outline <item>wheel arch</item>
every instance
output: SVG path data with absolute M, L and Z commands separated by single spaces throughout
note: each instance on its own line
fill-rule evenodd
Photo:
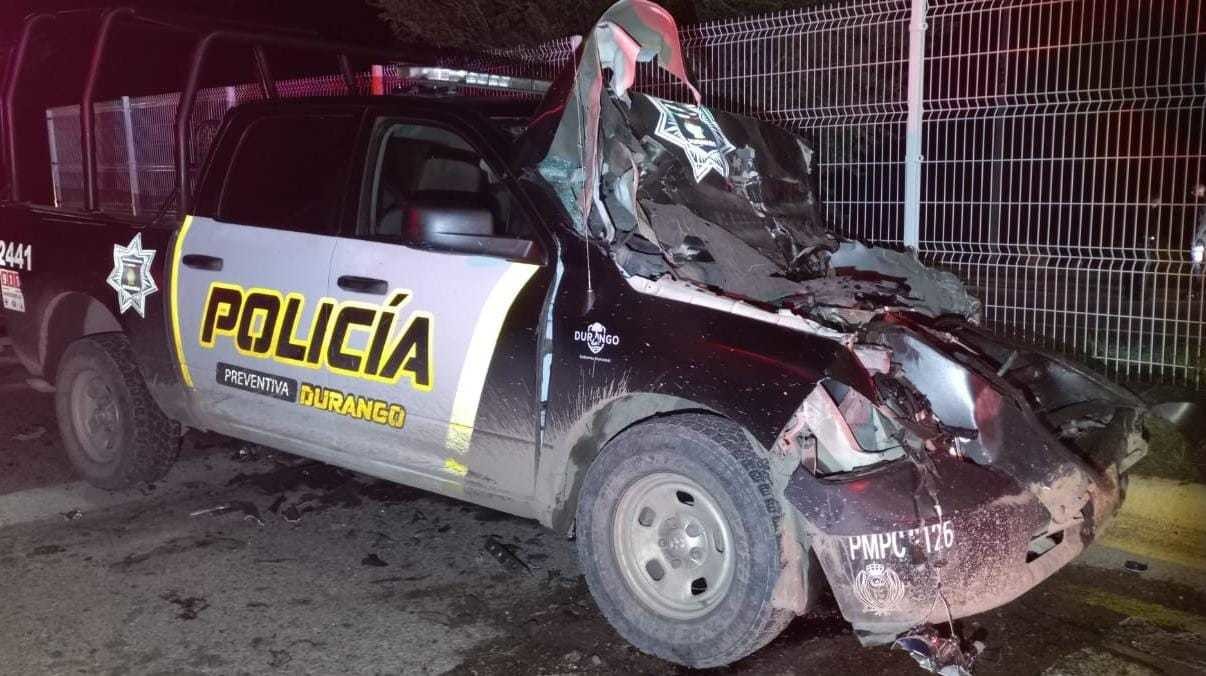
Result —
M 47 304 L 43 314 L 39 333 L 38 356 L 42 376 L 53 381 L 60 360 L 68 345 L 77 340 L 91 335 L 123 332 L 121 324 L 105 304 L 88 294 L 76 291 L 66 291 L 55 295 Z
M 573 524 L 580 489 L 587 469 L 610 440 L 633 426 L 652 419 L 681 413 L 698 412 L 732 419 L 708 405 L 678 396 L 647 392 L 627 392 L 599 401 L 567 425 L 554 426 L 553 442 L 540 463 L 537 491 L 543 523 L 558 532 L 568 534 Z M 557 427 L 565 431 L 557 433 Z
M 717 408 L 694 400 L 660 393 L 630 392 L 603 399 L 580 416 L 557 441 L 541 463 L 537 491 L 543 524 L 562 534 L 569 535 L 574 524 L 582 482 L 590 465 L 609 442 L 622 432 L 646 421 L 687 413 L 703 413 L 725 419 L 744 431 L 753 449 L 766 460 L 768 475 L 774 485 L 772 499 L 779 503 L 781 517 L 776 524 L 784 551 L 790 551 L 776 584 L 775 605 L 802 616 L 815 603 L 817 590 L 828 583 L 811 548 L 807 527 L 783 494 L 784 482 L 793 470 L 781 467 L 786 458 L 772 454 L 749 427 Z

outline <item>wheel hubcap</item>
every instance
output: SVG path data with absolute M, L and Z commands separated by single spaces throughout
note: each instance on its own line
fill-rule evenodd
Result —
M 78 374 L 72 383 L 70 394 L 72 423 L 76 436 L 87 456 L 95 462 L 103 463 L 111 461 L 115 456 L 120 427 L 120 413 L 114 393 L 99 374 L 88 369 Z
M 631 591 L 651 610 L 675 619 L 692 619 L 707 614 L 718 601 L 724 598 L 732 579 L 734 559 L 729 528 L 715 500 L 697 483 L 685 476 L 673 473 L 658 473 L 641 478 L 626 489 L 619 500 L 613 522 L 613 543 L 621 572 Z

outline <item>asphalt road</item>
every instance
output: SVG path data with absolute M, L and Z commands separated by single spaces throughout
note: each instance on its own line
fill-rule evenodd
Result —
M 20 369 L 0 358 L 0 603 L 0 674 L 58 673 L 172 674 L 291 673 L 670 673 L 678 670 L 630 649 L 600 617 L 583 585 L 570 543 L 536 524 L 275 452 L 212 436 L 190 434 L 181 463 L 163 483 L 123 493 L 104 493 L 76 483 L 63 459 L 48 397 L 23 388 Z M 1097 549 L 1088 558 L 1098 566 L 1073 565 L 1006 607 L 957 624 L 960 632 L 987 645 L 976 666 L 977 674 L 1206 673 L 1206 575 L 1201 568 L 1150 561 L 1146 573 L 1125 572 L 1126 552 Z M 823 597 L 819 608 L 758 654 L 727 669 L 733 673 L 921 674 L 903 652 L 861 648 L 829 599 Z M 487 549 L 491 542 L 503 545 L 501 559 Z

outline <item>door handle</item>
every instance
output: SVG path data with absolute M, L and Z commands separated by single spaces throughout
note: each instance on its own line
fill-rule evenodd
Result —
M 338 278 L 337 283 L 340 288 L 349 291 L 368 294 L 380 295 L 384 295 L 388 292 L 389 286 L 385 280 L 349 275 L 343 275 Z
M 187 254 L 182 257 L 183 264 L 189 267 L 209 271 L 221 271 L 223 268 L 223 260 L 222 258 L 199 254 Z

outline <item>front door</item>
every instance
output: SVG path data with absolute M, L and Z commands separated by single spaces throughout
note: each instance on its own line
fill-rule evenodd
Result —
M 366 216 L 357 234 L 339 239 L 332 261 L 329 294 L 341 302 L 341 315 L 357 310 L 333 340 L 342 344 L 341 365 L 333 368 L 324 408 L 338 408 L 346 446 L 411 474 L 415 484 L 451 493 L 469 484 L 498 495 L 523 498 L 532 494 L 538 401 L 537 331 L 550 276 L 531 228 L 530 211 L 469 141 L 452 129 L 429 122 L 385 119 L 373 124 Z M 404 420 L 366 419 L 366 413 L 382 406 L 388 411 L 404 408 Z

